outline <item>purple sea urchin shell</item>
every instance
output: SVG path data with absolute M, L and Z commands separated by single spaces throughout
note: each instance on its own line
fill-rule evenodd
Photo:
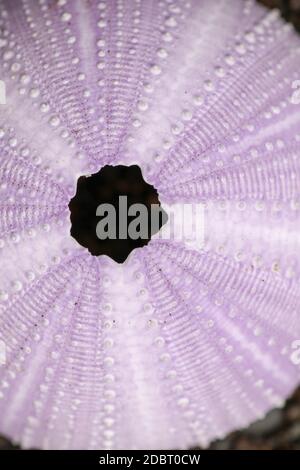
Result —
M 282 403 L 299 381 L 300 297 L 300 203 L 300 104 L 295 93 L 300 75 L 300 39 L 274 14 L 249 1 L 143 0 L 95 1 L 71 0 L 0 1 L 0 78 L 6 86 L 6 105 L 0 105 L 1 204 L 0 209 L 1 264 L 0 281 L 0 339 L 6 350 L 6 364 L 0 366 L 0 431 L 25 447 L 64 449 L 123 448 L 180 448 L 198 444 L 205 445 L 211 440 L 262 417 L 269 409 Z M 93 257 L 71 238 L 68 204 L 75 192 L 78 176 L 99 171 L 106 164 L 140 165 L 147 180 L 157 188 L 162 203 L 205 202 L 205 245 L 191 245 L 186 241 L 151 240 L 148 246 L 133 252 L 122 266 L 104 257 Z

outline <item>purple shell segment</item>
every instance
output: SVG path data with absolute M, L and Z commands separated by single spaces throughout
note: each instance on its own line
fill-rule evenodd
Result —
M 275 11 L 268 11 L 251 0 L 89 0 L 0 0 L 0 90 L 6 94 L 0 107 L 0 346 L 5 348 L 5 361 L 0 362 L 0 432 L 26 448 L 57 449 L 176 449 L 208 445 L 213 440 L 263 417 L 273 407 L 281 406 L 300 380 L 300 39 Z M 154 236 L 148 246 L 132 252 L 124 264 L 119 265 L 106 257 L 93 257 L 70 236 L 69 201 L 75 194 L 78 177 L 95 173 L 105 165 L 140 165 L 146 180 L 157 188 L 162 205 L 199 204 L 203 207 L 204 243 L 191 242 L 186 238 L 165 240 Z

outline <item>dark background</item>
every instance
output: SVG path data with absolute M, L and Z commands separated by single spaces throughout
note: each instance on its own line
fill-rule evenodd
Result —
M 300 450 L 300 386 L 288 401 L 283 409 L 273 409 L 264 419 L 253 424 L 249 428 L 232 433 L 224 439 L 213 442 L 210 447 L 212 449 L 223 449 L 227 450 L 231 449 L 250 450 L 274 450 L 279 449 Z M 258 0 L 270 8 L 279 7 L 283 16 L 294 24 L 297 30 L 300 32 L 300 0 Z M 0 450 L 11 449 L 16 448 L 6 439 L 0 436 Z

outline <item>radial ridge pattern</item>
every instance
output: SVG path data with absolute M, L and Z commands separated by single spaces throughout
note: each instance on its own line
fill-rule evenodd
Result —
M 300 39 L 275 11 L 269 12 L 251 0 L 0 0 L 0 80 L 5 83 L 6 104 L 0 104 L 0 344 L 5 345 L 6 361 L 0 365 L 0 432 L 26 448 L 59 449 L 179 449 L 197 445 L 206 446 L 210 441 L 264 416 L 272 408 L 281 405 L 300 381 L 300 360 L 295 351 L 300 339 L 300 105 L 293 97 L 300 75 Z M 165 240 L 154 236 L 148 246 L 134 251 L 122 266 L 104 256 L 93 257 L 70 236 L 69 200 L 74 197 L 78 177 L 98 172 L 105 165 L 139 165 L 147 182 L 157 188 L 162 205 L 197 203 L 203 205 L 205 238 L 202 245 L 185 240 Z

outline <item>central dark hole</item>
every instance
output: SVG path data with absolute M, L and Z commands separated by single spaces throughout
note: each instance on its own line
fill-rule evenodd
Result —
M 93 256 L 107 255 L 119 263 L 123 263 L 131 252 L 136 248 L 142 247 L 148 244 L 152 235 L 158 232 L 168 219 L 166 212 L 161 208 L 157 190 L 151 185 L 144 181 L 141 170 L 137 165 L 127 166 L 120 165 L 116 166 L 106 165 L 99 172 L 88 176 L 83 176 L 78 179 L 76 195 L 71 200 L 69 204 L 71 215 L 71 234 L 79 244 L 88 249 Z

